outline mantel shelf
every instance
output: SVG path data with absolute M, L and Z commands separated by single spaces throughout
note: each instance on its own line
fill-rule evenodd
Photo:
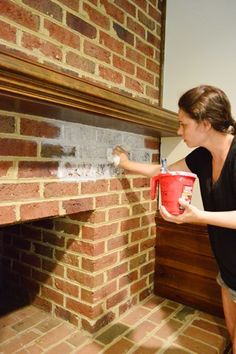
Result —
M 161 136 L 176 136 L 177 126 L 176 114 L 170 111 L 150 105 L 99 86 L 52 69 L 8 54 L 0 51 L 0 108 L 4 110 L 7 106 L 15 108 L 21 108 L 31 104 L 31 108 L 34 107 L 36 114 L 35 102 L 45 106 L 48 111 L 57 108 L 57 115 L 61 108 L 78 114 L 70 115 L 72 121 L 76 121 L 80 122 L 78 111 L 85 113 L 83 123 L 86 123 L 86 114 L 93 114 L 97 117 L 96 124 L 105 117 L 107 123 L 109 118 L 113 118 L 117 123 L 113 127 L 125 124 L 137 126 L 145 131 L 147 129 L 156 135 Z

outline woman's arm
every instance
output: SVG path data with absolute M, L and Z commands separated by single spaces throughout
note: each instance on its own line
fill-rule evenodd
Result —
M 143 163 L 137 162 L 129 160 L 127 152 L 121 147 L 120 146 L 116 146 L 113 150 L 113 154 L 119 156 L 120 160 L 118 166 L 126 170 L 136 173 L 141 174 L 145 176 L 150 177 L 158 175 L 160 172 L 161 164 Z M 186 164 L 185 159 L 182 159 L 168 166 L 168 170 L 173 171 L 181 171 L 190 172 Z

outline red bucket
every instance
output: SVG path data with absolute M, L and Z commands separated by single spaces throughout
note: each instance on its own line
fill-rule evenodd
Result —
M 151 178 L 151 198 L 154 199 L 156 198 L 156 191 L 158 183 L 160 187 L 161 199 L 161 204 L 166 207 L 167 211 L 172 214 L 177 215 L 181 214 L 184 210 L 180 205 L 178 200 L 181 198 L 191 203 L 194 182 L 197 176 L 195 174 L 179 171 L 174 172 L 162 173 L 157 176 Z

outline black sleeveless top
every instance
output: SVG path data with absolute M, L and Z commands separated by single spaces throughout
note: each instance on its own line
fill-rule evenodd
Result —
M 186 163 L 190 170 L 198 176 L 203 204 L 206 211 L 227 211 L 236 210 L 236 137 L 234 137 L 220 175 L 217 181 L 213 185 L 212 178 L 212 154 L 206 149 L 201 147 L 194 150 L 185 158 Z M 208 225 L 208 230 L 211 246 L 220 270 L 222 278 L 224 281 L 231 289 L 236 290 L 236 229 L 226 228 Z

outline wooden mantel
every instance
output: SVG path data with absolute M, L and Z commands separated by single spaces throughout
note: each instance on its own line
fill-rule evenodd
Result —
M 93 114 L 96 118 L 96 122 L 92 124 L 120 129 L 127 129 L 139 132 L 150 132 L 156 136 L 176 136 L 177 126 L 176 114 L 167 110 L 157 107 L 148 104 L 102 87 L 50 68 L 9 54 L 4 52 L 0 52 L 0 109 L 6 109 L 9 107 L 14 110 L 22 111 L 28 107 L 28 111 L 24 113 L 35 113 L 35 101 L 37 104 L 37 111 L 40 115 L 46 110 L 53 118 L 60 119 L 67 119 L 61 110 L 70 111 L 69 120 L 74 121 L 90 124 L 89 119 L 89 115 Z M 78 117 L 78 110 L 83 113 Z M 56 112 L 53 117 L 54 110 Z

